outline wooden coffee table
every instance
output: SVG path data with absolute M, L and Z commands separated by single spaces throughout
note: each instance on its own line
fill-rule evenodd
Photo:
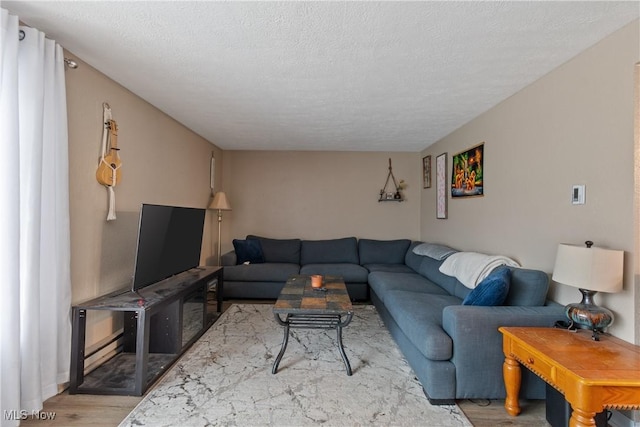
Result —
M 518 398 L 521 379 L 521 365 L 526 367 L 563 394 L 573 410 L 569 423 L 570 427 L 595 426 L 594 416 L 606 408 L 623 410 L 640 409 L 640 347 L 609 335 L 600 335 L 600 341 L 591 340 L 591 331 L 583 330 L 573 332 L 565 329 L 528 327 L 500 327 L 499 331 L 503 334 L 503 348 L 505 359 L 503 369 L 506 392 L 505 409 L 513 417 L 520 413 Z
M 286 349 L 291 328 L 326 329 L 336 329 L 339 350 L 346 367 L 347 375 L 351 376 L 352 372 L 349 361 L 345 353 L 342 341 L 342 328 L 347 326 L 351 322 L 353 315 L 352 305 L 344 282 L 341 277 L 323 276 L 323 288 L 312 288 L 310 276 L 297 275 L 289 278 L 282 290 L 274 306 L 273 311 L 276 321 L 284 327 L 284 336 L 281 349 L 273 365 L 272 374 L 275 374 Z

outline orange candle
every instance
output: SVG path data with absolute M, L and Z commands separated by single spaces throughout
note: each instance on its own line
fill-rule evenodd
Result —
M 322 276 L 320 275 L 312 275 L 311 278 L 311 284 L 313 288 L 321 288 L 322 286 Z

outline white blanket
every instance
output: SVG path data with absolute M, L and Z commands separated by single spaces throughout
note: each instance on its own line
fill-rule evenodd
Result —
M 499 266 L 504 265 L 515 267 L 521 267 L 517 262 L 505 256 L 495 256 L 472 252 L 458 252 L 448 256 L 438 270 L 444 274 L 455 277 L 463 284 L 467 287 L 473 289 L 494 269 Z

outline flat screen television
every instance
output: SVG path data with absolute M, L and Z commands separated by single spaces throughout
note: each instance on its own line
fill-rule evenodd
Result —
M 203 230 L 205 215 L 205 209 L 170 206 L 143 204 L 141 208 L 136 255 L 132 287 L 133 292 L 139 289 L 198 266 L 200 261 Z

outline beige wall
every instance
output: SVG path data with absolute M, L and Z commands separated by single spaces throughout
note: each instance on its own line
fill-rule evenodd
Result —
M 139 212 L 141 202 L 205 208 L 210 198 L 209 160 L 213 151 L 222 165 L 222 151 L 91 67 L 74 57 L 79 64 L 78 69 L 66 71 L 69 132 L 71 243 L 71 273 L 73 302 L 79 302 L 129 285 L 133 271 Z M 95 174 L 101 146 L 103 102 L 108 102 L 119 128 L 118 138 L 122 163 L 122 181 L 116 188 L 116 202 L 117 220 L 106 222 L 107 204 L 106 189 L 96 182 Z M 112 331 L 111 317 L 98 315 L 88 326 L 87 343 L 103 338 Z M 202 256 L 203 262 L 210 256 L 211 218 L 206 219 Z M 222 177 L 222 167 L 217 167 L 218 183 Z
M 294 237 L 308 239 L 322 239 L 352 236 L 377 239 L 418 238 L 421 182 L 421 159 L 417 153 L 353 152 L 225 151 L 225 190 L 229 196 L 233 210 L 225 214 L 224 222 L 228 221 L 229 229 L 223 233 L 223 252 L 232 249 L 231 240 L 251 234 L 282 238 Z M 392 161 L 394 177 L 407 183 L 405 202 L 378 202 L 379 192 L 383 187 L 387 178 L 389 157 Z
M 236 151 L 223 152 L 81 61 L 79 69 L 67 71 L 70 150 L 71 239 L 73 302 L 77 302 L 128 285 L 132 273 L 139 206 L 142 202 L 205 207 L 209 200 L 209 159 L 213 150 L 217 159 L 216 190 L 226 190 L 234 211 L 224 213 L 222 244 L 224 252 L 231 249 L 231 240 L 252 233 L 268 236 L 319 239 L 349 236 L 383 239 L 408 238 L 447 243 L 458 248 L 512 256 L 525 266 L 551 272 L 558 242 L 579 243 L 589 238 L 601 246 L 626 250 L 625 289 L 621 294 L 597 296 L 598 301 L 617 312 L 613 333 L 633 341 L 634 319 L 633 261 L 634 242 L 633 183 L 633 64 L 639 60 L 639 24 L 635 22 L 420 153 Z M 485 141 L 485 197 L 449 201 L 449 220 L 435 219 L 435 187 L 422 189 L 421 156 L 448 152 L 450 169 L 451 155 Z M 118 125 L 123 167 L 123 182 L 116 188 L 118 220 L 106 223 L 106 191 L 94 179 L 101 139 L 102 102 L 109 102 Z M 406 202 L 378 203 L 377 199 L 387 174 L 387 159 L 392 158 L 395 177 L 407 181 Z M 205 224 L 202 262 L 207 263 L 215 235 L 215 218 L 209 214 Z M 586 184 L 587 205 L 573 207 L 568 200 L 572 184 Z M 574 289 L 554 284 L 551 297 L 563 303 L 577 300 L 579 293 Z
M 634 218 L 633 207 L 634 185 L 633 99 L 634 93 L 634 64 L 640 59 L 639 24 L 635 21 L 441 140 L 422 152 L 434 156 L 447 151 L 449 174 L 451 170 L 451 155 L 485 141 L 484 164 L 485 197 L 449 200 L 449 219 L 435 219 L 435 187 L 422 191 L 421 216 L 421 235 L 424 240 L 448 243 L 457 248 L 511 256 L 524 266 L 552 273 L 557 245 L 562 242 L 579 244 L 591 239 L 596 245 L 625 251 L 625 290 L 618 294 L 598 294 L 596 300 L 614 311 L 616 316 L 611 332 L 629 341 L 634 341 L 634 293 L 633 284 Z M 551 298 L 562 303 L 579 301 L 580 295 L 576 288 L 552 284 Z M 575 184 L 586 184 L 586 205 L 575 206 L 570 203 L 571 186 Z

